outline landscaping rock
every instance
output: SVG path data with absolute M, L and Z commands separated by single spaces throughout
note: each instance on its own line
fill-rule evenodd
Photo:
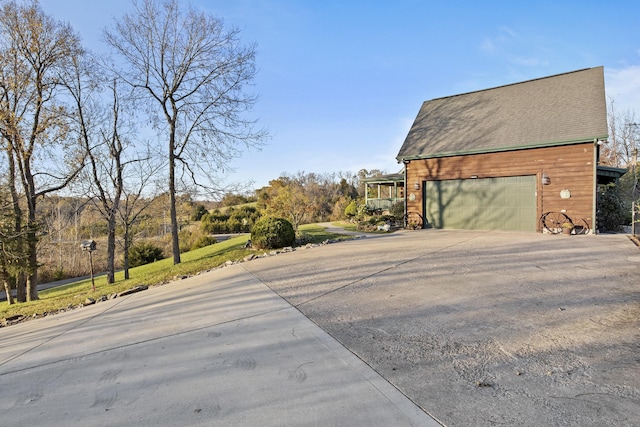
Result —
M 385 225 L 381 225 L 377 226 L 377 230 L 380 231 L 382 231 L 389 232 L 391 228 L 392 227 L 388 224 L 383 224 Z
M 24 316 L 20 315 L 14 315 L 3 319 L 1 324 L 3 327 L 12 325 L 22 320 Z
M 125 291 L 119 293 L 118 296 L 120 297 L 128 295 L 142 291 L 148 289 L 148 286 L 144 285 L 140 285 Z

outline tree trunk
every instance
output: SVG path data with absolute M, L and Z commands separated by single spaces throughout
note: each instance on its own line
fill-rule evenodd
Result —
M 35 189 L 35 180 L 30 168 L 30 160 L 24 164 L 25 179 L 28 187 L 27 198 L 28 213 L 26 239 L 27 241 L 27 251 L 28 255 L 27 262 L 27 280 L 26 284 L 27 290 L 27 301 L 34 301 L 39 299 L 38 294 L 38 278 L 37 271 L 38 267 L 37 256 L 37 243 L 38 239 L 37 235 L 36 202 L 37 197 Z
M 2 276 L 3 276 L 3 285 L 5 292 L 8 305 L 12 305 L 14 302 L 10 284 L 8 280 L 7 281 L 8 273 L 5 271 Z
M 34 209 L 33 222 L 30 218 L 28 227 L 27 236 L 28 264 L 27 271 L 28 271 L 26 279 L 27 297 L 27 301 L 34 301 L 39 299 L 37 286 L 38 284 L 38 278 L 37 271 L 38 267 L 37 258 L 37 239 L 35 225 L 35 211 Z M 30 211 L 29 217 L 32 216 Z
M 39 299 L 37 285 L 38 285 L 37 270 L 37 263 L 36 246 L 34 243 L 33 246 L 29 243 L 29 267 L 31 271 L 27 276 L 27 281 L 26 285 L 28 293 L 27 294 L 27 301 L 34 301 Z
M 130 225 L 125 223 L 124 240 L 124 258 L 123 263 L 124 275 L 124 279 L 127 280 L 130 278 L 129 271 L 129 259 L 130 237 Z
M 174 265 L 181 263 L 179 244 L 179 230 L 177 216 L 176 204 L 175 171 L 175 156 L 173 146 L 173 140 L 170 144 L 169 179 L 170 209 L 172 248 Z
M 108 229 L 107 252 L 107 284 L 113 284 L 115 281 L 115 219 L 115 215 L 112 214 L 108 220 Z
M 19 272 L 16 278 L 16 301 L 22 303 L 22 302 L 26 302 L 26 274 L 23 272 Z
M 10 145 L 7 149 L 8 161 L 8 184 L 10 191 L 13 206 L 14 224 L 14 231 L 17 237 L 22 233 L 23 212 L 20 206 L 20 201 L 16 186 L 15 160 L 12 151 L 12 146 Z M 26 302 L 26 283 L 24 271 L 18 271 L 16 274 L 16 300 L 19 302 Z M 21 259 L 24 255 L 24 239 L 20 237 L 18 240 L 18 248 L 16 249 Z M 24 266 L 24 258 L 21 261 L 21 266 Z

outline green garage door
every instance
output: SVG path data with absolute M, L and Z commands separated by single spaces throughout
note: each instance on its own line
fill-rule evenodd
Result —
M 459 180 L 427 181 L 424 186 L 425 194 L 425 220 L 429 226 L 437 228 L 536 231 L 536 198 L 535 194 L 536 182 L 536 176 L 522 176 L 518 177 L 487 178 Z

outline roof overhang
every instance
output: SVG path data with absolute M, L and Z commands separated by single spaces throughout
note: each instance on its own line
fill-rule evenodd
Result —
M 589 143 L 594 144 L 605 142 L 609 135 L 599 135 L 599 136 L 562 141 L 554 141 L 530 144 L 519 146 L 513 146 L 488 149 L 480 149 L 464 151 L 456 151 L 410 156 L 399 156 L 395 159 L 400 163 L 408 162 L 414 160 L 422 160 L 435 158 L 452 157 L 503 152 L 534 149 L 568 145 Z
M 404 173 L 400 173 L 396 174 L 383 175 L 377 177 L 365 178 L 360 181 L 369 184 L 380 184 L 385 185 L 383 184 L 391 185 L 395 183 L 404 183 Z
M 622 176 L 628 172 L 628 169 L 599 165 L 597 168 L 597 175 L 600 177 L 606 177 L 615 179 L 619 179 Z

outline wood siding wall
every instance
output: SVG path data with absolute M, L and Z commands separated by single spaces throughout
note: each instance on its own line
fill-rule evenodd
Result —
M 469 179 L 473 176 L 480 178 L 537 175 L 537 215 L 539 219 L 543 213 L 552 211 L 557 212 L 564 212 L 571 218 L 582 218 L 593 228 L 593 208 L 595 204 L 594 182 L 596 170 L 594 159 L 595 143 L 588 143 L 567 145 L 554 147 L 462 156 L 437 158 L 422 160 L 414 160 L 407 164 L 407 212 L 423 212 L 423 182 L 434 180 Z M 571 195 L 569 199 L 561 199 L 560 192 L 565 189 L 569 190 Z M 550 177 L 550 184 L 542 185 L 542 173 Z M 420 190 L 414 190 L 415 182 L 419 183 Z M 543 228 L 539 223 L 538 232 Z

